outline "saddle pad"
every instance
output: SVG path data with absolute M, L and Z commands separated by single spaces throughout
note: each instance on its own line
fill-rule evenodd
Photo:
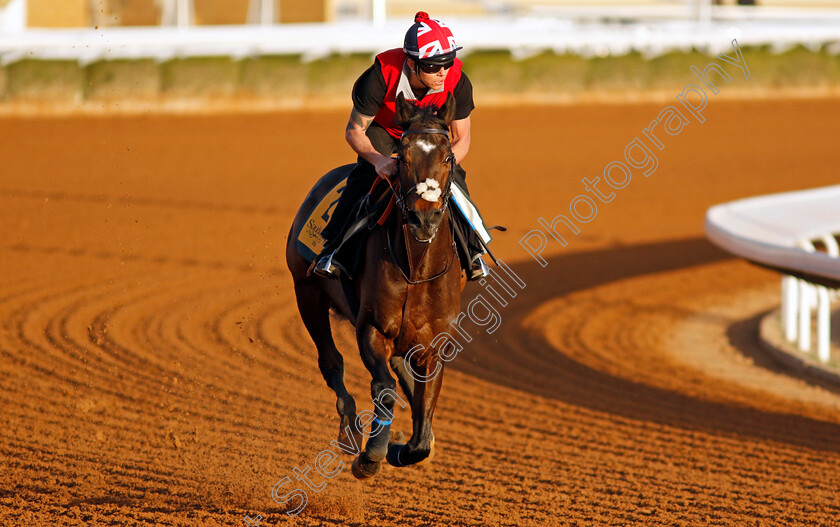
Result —
M 319 202 L 296 234 L 296 246 L 301 255 L 309 262 L 315 259 L 325 244 L 321 233 L 329 221 L 341 194 L 346 187 L 347 181 L 346 177 L 340 180 Z
M 458 210 L 467 221 L 471 227 L 479 236 L 485 244 L 491 243 L 492 238 L 484 222 L 477 209 L 473 203 L 463 190 L 454 181 L 451 187 L 452 194 L 452 198 Z

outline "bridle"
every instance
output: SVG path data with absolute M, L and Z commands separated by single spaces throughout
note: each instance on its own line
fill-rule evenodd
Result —
M 397 206 L 404 218 L 408 219 L 410 211 L 406 203 L 407 199 L 417 188 L 421 182 L 416 183 L 415 185 L 403 192 L 399 192 L 400 186 L 398 182 L 396 188 L 389 179 L 388 183 L 395 196 L 395 201 Z M 445 213 L 448 208 L 451 195 L 452 174 L 454 173 L 455 163 L 454 155 L 450 154 L 446 159 L 449 164 L 449 175 L 445 189 L 442 193 L 442 198 L 443 202 L 442 207 L 437 211 L 442 214 Z M 448 131 L 442 129 L 430 128 L 418 128 L 406 130 L 401 136 L 401 139 L 408 135 L 417 134 L 434 134 L 443 135 L 449 140 L 450 136 Z M 401 144 L 397 153 L 396 162 L 397 175 L 399 176 L 400 172 L 400 168 L 404 163 Z M 434 236 L 429 240 L 423 243 L 432 243 Z
M 391 241 L 390 236 L 386 236 L 388 252 L 395 266 L 400 272 L 403 278 L 409 285 L 409 292 L 412 286 L 433 281 L 447 273 L 455 259 L 456 253 L 454 225 L 450 220 L 450 228 L 452 232 L 452 247 L 453 255 L 443 270 L 428 278 L 417 280 L 412 279 L 411 265 L 409 260 L 409 274 L 407 274 L 398 263 Z M 409 217 L 409 210 L 406 203 L 408 197 L 418 188 L 419 182 L 404 192 L 399 191 L 400 185 L 398 180 L 396 186 L 389 180 L 387 181 L 395 197 L 395 203 L 407 222 Z M 446 159 L 450 165 L 445 192 L 442 192 L 443 206 L 438 210 L 442 215 L 447 210 L 451 195 L 452 174 L 454 173 L 455 163 L 454 155 L 450 154 Z M 447 130 L 433 128 L 416 128 L 404 131 L 400 139 L 411 134 L 435 134 L 444 135 L 449 141 L 450 137 Z M 400 165 L 404 163 L 402 155 L 402 146 L 400 145 L 396 156 L 397 174 L 400 175 Z M 431 244 L 438 230 L 429 240 L 422 240 L 423 243 Z M 406 223 L 403 227 L 403 236 L 408 236 Z M 408 303 L 408 295 L 403 309 L 407 309 Z M 425 248 L 421 254 L 425 255 Z

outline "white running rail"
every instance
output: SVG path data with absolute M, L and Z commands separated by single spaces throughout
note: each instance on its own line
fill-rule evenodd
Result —
M 225 26 L 194 26 L 192 12 L 193 0 L 167 0 L 161 4 L 163 26 L 54 29 L 26 27 L 26 0 L 6 0 L 5 8 L 0 0 L 0 66 L 26 59 L 78 60 L 82 65 L 99 60 L 150 58 L 163 61 L 176 57 L 229 56 L 237 59 L 262 55 L 301 55 L 304 60 L 313 60 L 335 53 L 376 53 L 402 42 L 410 17 L 387 18 L 384 0 L 377 0 L 370 20 L 346 19 L 331 23 L 273 24 L 276 15 L 271 2 L 252 0 L 251 25 Z M 640 12 L 628 22 L 599 21 L 601 15 L 615 12 L 602 10 L 593 20 L 575 12 L 526 16 L 446 17 L 447 23 L 457 35 L 458 44 L 464 46 L 464 53 L 486 50 L 508 49 L 519 60 L 543 51 L 576 54 L 584 57 L 618 55 L 636 51 L 652 56 L 677 50 L 700 49 L 712 55 L 731 51 L 731 40 L 737 39 L 740 47 L 770 45 L 777 52 L 801 44 L 817 50 L 825 44 L 832 55 L 840 52 L 840 10 L 790 10 L 783 16 L 764 16 L 767 10 L 737 9 L 723 10 L 704 23 L 676 14 L 657 11 L 659 17 L 643 18 Z
M 817 341 L 817 356 L 822 363 L 830 359 L 830 301 L 837 296 L 837 291 L 825 286 L 836 286 L 840 281 L 840 248 L 837 240 L 840 235 L 840 185 L 808 190 L 769 195 L 745 199 L 714 206 L 707 211 L 705 227 L 707 237 L 714 243 L 732 253 L 755 263 L 776 269 L 786 274 L 782 281 L 782 321 L 784 337 L 791 343 L 796 342 L 800 351 L 807 352 L 811 350 L 812 317 L 816 309 Z

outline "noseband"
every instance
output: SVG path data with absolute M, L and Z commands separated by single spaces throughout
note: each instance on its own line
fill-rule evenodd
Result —
M 396 197 L 396 205 L 407 220 L 409 211 L 406 203 L 407 198 L 418 188 L 419 182 L 404 192 L 400 192 L 392 185 L 391 187 Z M 452 192 L 451 191 L 451 177 L 454 171 L 455 163 L 454 155 L 450 155 L 446 158 L 450 166 L 446 189 L 442 194 L 443 204 L 439 211 L 442 215 L 447 210 Z M 403 132 L 401 139 L 408 135 L 417 134 L 433 134 L 444 135 L 449 140 L 450 136 L 448 131 L 442 129 L 432 128 L 418 128 L 407 130 Z M 400 169 L 400 165 L 404 163 L 402 153 L 398 152 L 396 160 L 397 166 L 397 174 L 399 177 Z M 425 243 L 431 243 L 434 238 Z

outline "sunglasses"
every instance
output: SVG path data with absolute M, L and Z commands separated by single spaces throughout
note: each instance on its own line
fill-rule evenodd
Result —
M 433 74 L 438 72 L 442 69 L 448 69 L 452 67 L 455 61 L 450 61 L 442 65 L 426 64 L 418 61 L 419 68 L 425 73 L 429 74 Z

